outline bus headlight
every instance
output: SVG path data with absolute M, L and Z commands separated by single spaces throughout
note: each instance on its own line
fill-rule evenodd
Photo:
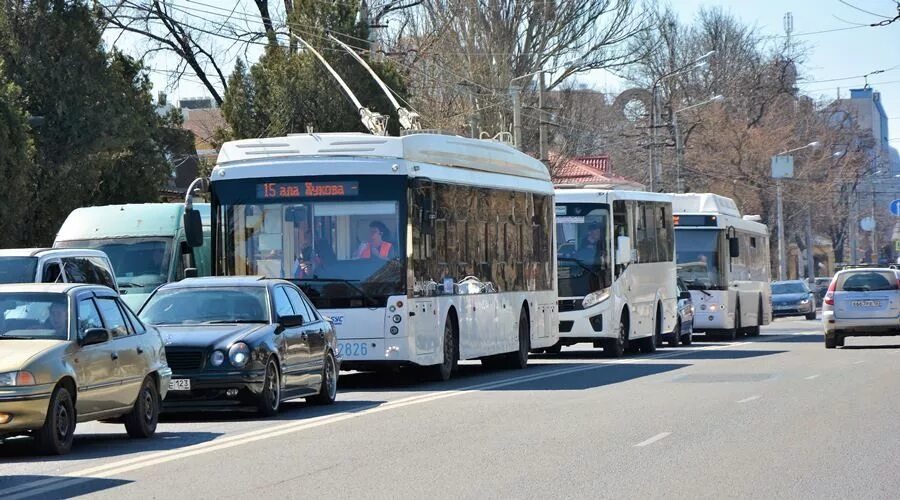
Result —
M 710 304 L 708 309 L 710 313 L 711 312 L 715 312 L 719 309 L 718 305 L 714 304 Z
M 582 303 L 582 307 L 586 309 L 598 304 L 608 299 L 609 297 L 609 291 L 602 291 L 600 292 L 594 292 L 589 294 L 585 296 Z

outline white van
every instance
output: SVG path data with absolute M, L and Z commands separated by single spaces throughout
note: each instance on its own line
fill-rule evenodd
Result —
M 87 249 L 32 248 L 28 249 L 0 249 L 0 284 L 23 283 L 79 283 L 103 285 L 118 291 L 114 270 L 106 254 L 102 251 Z

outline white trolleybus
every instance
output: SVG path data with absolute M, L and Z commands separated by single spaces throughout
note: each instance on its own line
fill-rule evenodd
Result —
M 658 340 L 665 334 L 673 333 L 677 327 L 677 294 L 671 195 L 663 194 L 557 186 L 555 207 L 557 240 L 559 305 L 560 316 L 559 343 L 547 351 L 554 352 L 564 345 L 588 342 L 619 358 L 627 350 L 655 351 Z
M 696 331 L 722 335 L 734 340 L 739 334 L 758 335 L 761 327 L 771 322 L 770 271 L 768 230 L 765 225 L 756 221 L 754 216 L 743 217 L 732 199 L 713 194 L 681 194 L 673 196 L 678 274 L 690 290 L 694 309 L 694 327 Z
M 481 359 L 486 365 L 525 367 L 529 351 L 557 343 L 557 323 L 553 218 L 553 187 L 544 164 L 502 143 L 425 133 L 394 137 L 349 133 L 332 133 L 233 141 L 223 145 L 210 179 L 213 235 L 214 275 L 261 275 L 287 278 L 298 284 L 321 312 L 335 322 L 338 340 L 337 349 L 343 369 L 373 370 L 404 365 L 427 366 L 438 379 L 448 379 L 461 359 Z

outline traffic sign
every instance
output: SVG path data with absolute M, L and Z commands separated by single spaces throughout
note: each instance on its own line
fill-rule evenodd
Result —
M 900 217 L 900 199 L 896 199 L 892 201 L 890 205 L 890 209 L 891 213 L 895 216 Z
M 861 219 L 860 224 L 860 228 L 864 231 L 869 232 L 874 230 L 876 225 L 875 218 L 868 216 Z

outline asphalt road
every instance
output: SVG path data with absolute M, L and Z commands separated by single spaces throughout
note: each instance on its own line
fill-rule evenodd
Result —
M 524 371 L 487 371 L 476 363 L 463 364 L 460 376 L 447 384 L 418 384 L 410 377 L 378 377 L 367 374 L 342 375 L 337 405 L 325 409 L 289 402 L 277 419 L 260 419 L 254 416 L 193 415 L 164 419 L 154 440 L 128 440 L 121 426 L 97 423 L 80 424 L 72 454 L 58 459 L 32 456 L 26 439 L 0 444 L 0 499 L 86 496 L 100 498 L 426 498 L 899 498 L 900 490 L 900 338 L 848 339 L 848 348 L 825 351 L 818 323 L 784 318 L 763 329 L 763 336 L 730 342 L 707 342 L 702 338 L 689 348 L 662 349 L 653 355 L 609 360 L 587 346 L 573 346 L 557 356 L 535 356 Z

